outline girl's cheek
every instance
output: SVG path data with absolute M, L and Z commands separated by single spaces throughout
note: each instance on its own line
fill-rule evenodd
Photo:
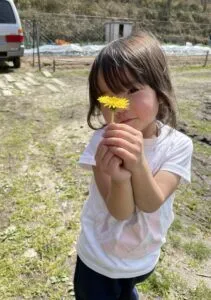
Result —
M 137 93 L 135 96 L 134 94 L 132 98 L 131 96 L 130 105 L 131 109 L 138 112 L 143 112 L 146 114 L 150 113 L 149 114 L 153 113 L 158 110 L 158 102 L 156 98 L 157 97 L 152 97 L 151 95 L 147 97 L 147 96 L 142 97 Z
M 138 92 L 134 94 L 130 97 L 130 100 L 135 102 L 136 101 L 140 100 L 141 99 L 140 95 L 141 97 L 141 93 L 139 92 Z
M 143 100 L 141 99 L 140 98 L 140 97 L 134 95 L 132 99 L 130 101 L 130 107 L 131 109 L 137 111 L 138 109 L 138 111 L 143 109 L 145 106 L 145 104 Z

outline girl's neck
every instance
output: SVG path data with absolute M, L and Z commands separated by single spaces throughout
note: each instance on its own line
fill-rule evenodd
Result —
M 144 139 L 151 139 L 155 137 L 158 137 L 160 133 L 159 126 L 157 122 L 155 121 L 152 123 L 146 128 L 142 131 Z

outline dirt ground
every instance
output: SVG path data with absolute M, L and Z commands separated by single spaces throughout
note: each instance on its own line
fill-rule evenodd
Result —
M 87 79 L 89 64 L 85 62 L 79 69 L 72 66 L 61 65 L 56 67 L 56 72 L 52 73 L 52 66 L 47 60 L 42 67 L 42 71 L 48 71 L 48 73 L 38 72 L 37 63 L 35 68 L 31 67 L 31 62 L 28 58 L 23 61 L 22 68 L 18 70 L 5 67 L 0 70 L 0 131 L 1 141 L 0 165 L 2 186 L 14 176 L 20 177 L 27 173 L 40 176 L 37 185 L 41 194 L 48 193 L 57 193 L 58 198 L 62 192 L 57 188 L 64 183 L 63 172 L 73 160 L 77 159 L 92 133 L 86 124 L 86 114 L 88 106 L 88 90 Z M 179 231 L 172 230 L 170 237 L 177 235 L 180 244 L 198 241 L 205 243 L 206 247 L 211 248 L 210 224 L 211 220 L 211 194 L 210 190 L 211 182 L 211 154 L 210 150 L 211 140 L 210 122 L 211 116 L 211 69 L 194 67 L 184 68 L 171 68 L 178 104 L 178 128 L 193 138 L 195 148 L 193 159 L 192 186 L 182 188 L 178 194 L 178 200 L 175 205 L 177 218 L 183 229 Z M 174 245 L 175 238 L 170 238 L 163 252 L 162 265 L 166 265 L 171 272 L 177 272 L 182 279 L 187 282 L 187 287 L 193 290 L 202 282 L 211 290 L 211 260 L 210 256 L 198 263 L 187 255 L 184 249 Z M 63 214 L 65 224 L 74 216 L 78 225 L 82 202 L 72 205 L 66 201 L 60 202 L 56 199 L 57 203 Z M 89 180 L 89 176 L 74 165 L 72 182 L 76 184 L 77 188 L 82 190 L 80 197 L 85 197 L 87 193 L 87 187 Z M 16 210 L 11 202 L 5 207 L 1 202 L 0 211 L 1 216 L 0 223 L 0 229 L 4 231 L 12 224 L 10 216 Z M 159 299 L 195 299 L 194 297 L 190 298 L 181 291 L 177 291 L 177 296 L 173 295 Z M 74 262 L 74 249 L 68 263 L 71 267 Z M 64 299 L 47 297 L 35 299 Z M 21 299 L 14 296 L 5 299 Z M 143 299 L 157 299 L 159 298 L 147 298 L 147 293 Z

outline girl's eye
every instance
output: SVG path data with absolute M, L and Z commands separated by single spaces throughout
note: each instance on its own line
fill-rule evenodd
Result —
M 139 89 L 134 87 L 133 87 L 127 92 L 130 94 L 132 94 L 138 91 L 139 91 Z

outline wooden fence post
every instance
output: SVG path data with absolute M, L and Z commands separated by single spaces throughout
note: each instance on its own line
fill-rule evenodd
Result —
M 54 58 L 53 60 L 53 72 L 57 71 L 56 70 L 56 62 Z
M 203 66 L 204 67 L 206 67 L 208 59 L 209 53 L 209 49 L 206 53 L 205 60 Z
M 38 62 L 39 67 L 39 71 L 41 71 L 41 67 L 40 54 L 39 48 L 40 44 L 40 27 L 38 23 L 36 21 L 36 33 L 37 47 Z
M 35 65 L 35 19 L 33 19 L 33 46 L 32 44 L 33 50 L 33 68 Z

